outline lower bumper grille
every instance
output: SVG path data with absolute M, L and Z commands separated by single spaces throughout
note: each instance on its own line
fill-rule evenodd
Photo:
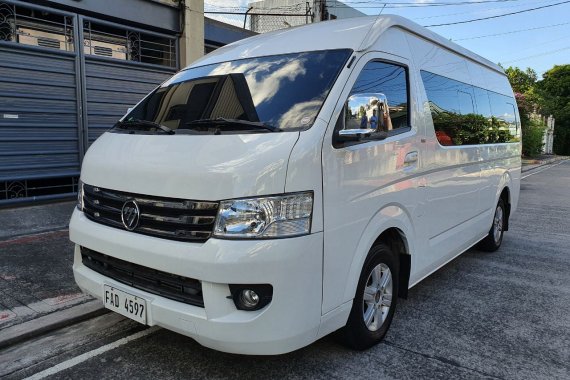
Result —
M 107 277 L 135 288 L 173 300 L 200 307 L 204 307 L 204 305 L 201 282 L 197 280 L 160 271 L 122 260 L 100 253 L 81 246 L 82 263 L 87 267 Z

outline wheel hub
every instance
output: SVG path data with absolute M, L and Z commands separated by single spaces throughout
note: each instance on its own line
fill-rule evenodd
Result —
M 494 239 L 497 244 L 499 243 L 501 238 L 503 226 L 503 210 L 501 206 L 497 206 L 494 218 L 494 224 L 493 235 Z
M 375 296 L 375 303 L 379 303 L 382 297 L 382 294 L 380 290 L 378 291 L 377 292 Z
M 363 301 L 363 317 L 366 327 L 371 331 L 377 331 L 386 319 L 391 306 L 393 286 L 392 275 L 389 267 L 385 264 L 381 263 L 376 266 L 371 272 L 368 278 L 364 292 Z

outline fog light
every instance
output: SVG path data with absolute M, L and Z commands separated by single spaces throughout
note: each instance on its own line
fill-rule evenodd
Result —
M 231 295 L 229 298 L 233 299 L 235 305 L 238 310 L 250 311 L 254 311 L 262 309 L 268 305 L 272 300 L 273 289 L 272 285 L 268 284 L 229 284 Z
M 240 296 L 240 300 L 244 308 L 251 309 L 255 308 L 258 304 L 260 299 L 258 294 L 254 291 L 249 289 L 245 289 L 241 291 Z

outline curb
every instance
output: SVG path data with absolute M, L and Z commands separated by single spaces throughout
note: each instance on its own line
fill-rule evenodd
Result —
M 538 164 L 534 164 L 528 165 L 522 167 L 521 172 L 522 173 L 534 170 L 544 166 L 552 164 L 557 162 L 564 161 L 570 159 L 567 157 L 563 157 L 565 158 L 554 158 L 543 161 Z
M 4 349 L 15 344 L 31 339 L 54 330 L 105 314 L 110 311 L 103 307 L 102 301 L 98 300 L 94 300 L 63 310 L 54 312 L 27 322 L 0 330 L 0 350 Z

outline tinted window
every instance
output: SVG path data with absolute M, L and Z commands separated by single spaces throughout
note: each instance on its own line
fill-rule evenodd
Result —
M 405 67 L 387 63 L 374 61 L 368 63 L 362 70 L 355 83 L 349 95 L 368 94 L 373 97 L 383 100 L 387 103 L 387 107 L 383 106 L 383 102 L 368 105 L 366 110 L 361 110 L 361 122 L 360 128 L 369 128 L 381 130 L 388 132 L 390 131 L 408 127 L 408 104 L 407 73 Z M 345 125 L 345 129 L 350 129 L 351 125 Z M 366 122 L 366 126 L 362 125 Z
M 350 54 L 351 50 L 334 50 L 330 51 L 309 52 L 246 59 L 209 65 L 190 69 L 180 72 L 147 97 L 130 113 L 126 116 L 125 120 L 138 119 L 155 122 L 174 130 L 183 128 L 192 121 L 208 119 L 236 119 L 251 122 L 262 122 L 284 130 L 305 129 L 312 125 L 338 74 L 344 65 Z
M 520 129 L 516 117 L 515 106 L 516 102 L 512 98 L 491 92 L 490 91 L 489 96 L 491 103 L 492 117 L 493 115 L 492 122 L 494 127 L 498 130 L 496 138 L 498 142 L 502 142 L 517 141 L 520 137 Z
M 437 139 L 441 145 L 461 145 L 486 144 L 519 141 L 520 135 L 515 110 L 514 101 L 511 97 L 505 96 L 425 71 L 420 71 L 428 99 Z
M 490 104 L 489 93 L 487 90 L 482 89 L 478 87 L 474 87 L 474 91 L 477 108 L 477 113 L 489 119 L 492 115 Z
M 474 106 L 473 94 L 471 92 L 472 88 L 463 88 L 457 92 L 458 96 L 459 108 L 461 114 L 463 115 L 475 113 Z

